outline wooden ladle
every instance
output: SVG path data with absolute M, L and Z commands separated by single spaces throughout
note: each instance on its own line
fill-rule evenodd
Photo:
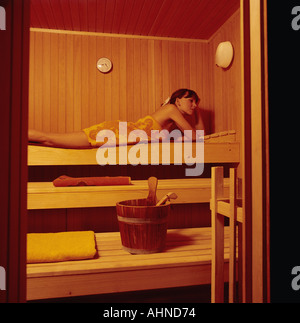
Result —
M 163 205 L 166 201 L 170 201 L 170 199 L 177 199 L 177 197 L 178 197 L 176 193 L 172 192 L 170 192 L 164 196 L 156 205 L 157 206 Z
M 156 193 L 157 185 L 158 181 L 156 177 L 150 177 L 149 179 L 148 177 L 148 181 L 149 193 L 147 199 L 147 205 L 156 205 L 157 200 Z

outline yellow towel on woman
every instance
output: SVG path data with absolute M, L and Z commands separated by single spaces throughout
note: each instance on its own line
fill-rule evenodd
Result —
M 94 258 L 97 251 L 95 245 L 94 231 L 75 231 L 73 232 L 45 233 L 33 233 L 27 234 L 27 263 L 34 263 L 57 262 L 72 260 L 77 260 Z
M 92 147 L 100 147 L 103 143 L 96 141 L 96 137 L 100 130 L 110 130 L 114 132 L 116 139 L 116 144 L 125 143 L 127 142 L 127 138 L 121 138 L 119 131 L 120 120 L 113 121 L 106 121 L 99 124 L 94 125 L 88 128 L 83 129 L 88 138 L 88 140 Z M 127 136 L 131 131 L 136 130 L 143 130 L 147 134 L 149 142 L 151 139 L 151 130 L 160 130 L 162 129 L 159 123 L 158 123 L 152 116 L 148 115 L 140 119 L 136 122 L 127 122 Z

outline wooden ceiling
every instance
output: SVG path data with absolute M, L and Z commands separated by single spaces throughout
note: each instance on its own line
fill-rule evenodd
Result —
M 163 37 L 168 37 L 198 39 L 209 39 L 228 18 L 239 8 L 240 0 L 31 0 L 31 27 L 39 28 L 107 33 L 135 35 Z

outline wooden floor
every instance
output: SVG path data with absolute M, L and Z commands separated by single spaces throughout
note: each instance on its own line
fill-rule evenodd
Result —
M 67 297 L 74 296 L 116 293 L 178 287 L 210 284 L 211 256 L 211 228 L 194 228 L 192 229 L 180 229 L 168 230 L 165 252 L 147 255 L 131 255 L 122 249 L 119 232 L 96 234 L 97 245 L 99 257 L 97 259 L 44 264 L 31 264 L 27 266 L 27 300 Z M 228 233 L 226 228 L 225 233 L 226 238 L 225 245 L 225 259 L 228 259 Z

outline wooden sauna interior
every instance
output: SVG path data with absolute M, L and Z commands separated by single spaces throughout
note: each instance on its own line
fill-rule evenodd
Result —
M 196 91 L 201 99 L 200 106 L 206 126 L 206 134 L 231 130 L 235 130 L 239 141 L 241 130 L 241 69 L 240 18 L 239 1 L 203 1 L 159 0 L 132 1 L 128 0 L 116 1 L 109 0 L 93 1 L 67 1 L 53 0 L 49 1 L 31 0 L 30 61 L 29 106 L 29 128 L 54 132 L 72 132 L 106 120 L 122 120 L 133 121 L 155 111 L 173 91 L 179 88 L 190 88 Z M 119 230 L 114 208 L 29 210 L 28 225 L 28 232 L 41 232 L 90 229 L 98 232 Z M 162 178 L 173 178 L 184 177 L 183 166 L 169 166 L 68 166 L 53 166 L 45 167 L 33 166 L 29 168 L 29 181 L 51 181 L 63 174 L 71 176 L 86 176 L 127 175 L 135 179 L 146 179 L 152 175 Z M 210 212 L 208 203 L 203 204 L 175 205 L 169 228 L 210 226 Z M 215 65 L 215 52 L 219 42 L 230 40 L 234 48 L 234 59 L 232 65 L 225 70 Z M 97 60 L 101 57 L 109 57 L 114 65 L 110 74 L 101 74 L 96 67 Z M 203 176 L 210 177 L 210 165 L 207 165 Z
M 187 272 L 193 275 L 192 281 L 214 285 L 211 258 L 206 264 L 191 255 L 189 264 L 169 256 L 162 275 L 159 268 L 152 268 L 152 261 L 145 260 L 144 265 L 118 272 L 123 264 L 108 272 L 99 271 L 84 273 L 86 265 L 79 261 L 76 266 L 83 269 L 79 274 L 69 273 L 72 269 L 45 263 L 36 266 L 26 263 L 26 233 L 37 233 L 93 230 L 99 237 L 116 236 L 118 229 L 115 205 L 96 207 L 60 207 L 69 197 L 60 193 L 60 198 L 53 207 L 49 192 L 58 193 L 51 185 L 53 180 L 62 175 L 75 176 L 114 176 L 125 175 L 140 183 L 151 176 L 177 184 L 177 190 L 186 178 L 184 165 L 125 165 L 107 166 L 59 163 L 55 165 L 45 161 L 35 164 L 30 163 L 31 154 L 27 139 L 28 127 L 48 132 L 73 132 L 104 121 L 115 120 L 134 121 L 154 111 L 174 91 L 180 88 L 194 89 L 201 99 L 200 106 L 207 134 L 235 131 L 235 144 L 237 156 L 229 161 L 220 159 L 205 163 L 204 172 L 196 181 L 205 185 L 205 197 L 195 194 L 195 187 L 190 184 L 184 194 L 194 191 L 182 204 L 174 202 L 168 224 L 169 230 L 191 230 L 207 232 L 210 240 L 216 242 L 215 220 L 211 221 L 211 214 L 216 211 L 218 200 L 213 207 L 215 211 L 211 212 L 209 203 L 217 184 L 211 185 L 212 167 L 223 166 L 225 178 L 229 178 L 230 168 L 237 168 L 238 195 L 242 198 L 242 241 L 237 242 L 242 252 L 239 275 L 243 302 L 264 302 L 270 298 L 269 256 L 269 196 L 267 46 L 267 0 L 249 0 L 26 0 L 22 1 L 0 0 L 7 13 L 7 31 L 0 34 L 4 44 L 0 62 L 1 68 L 0 80 L 3 87 L 3 118 L 2 123 L 3 157 L 0 161 L 3 187 L 0 208 L 3 215 L 0 219 L 1 264 L 7 271 L 7 292 L 0 294 L 0 302 L 24 302 L 29 299 L 56 298 L 52 295 L 45 297 L 38 295 L 50 292 L 65 293 L 65 297 L 72 296 L 73 288 L 99 288 L 95 294 L 103 293 L 101 282 L 113 293 L 119 292 L 118 280 L 127 287 L 132 283 L 133 287 L 121 291 L 142 291 L 153 288 L 153 274 L 159 276 L 157 288 L 178 287 L 178 280 L 185 281 L 179 286 L 198 287 L 188 282 Z M 230 40 L 234 49 L 234 57 L 230 66 L 224 69 L 215 65 L 215 55 L 218 44 Z M 107 74 L 100 73 L 95 66 L 100 57 L 108 57 L 113 63 L 113 70 Z M 49 203 L 50 207 L 30 207 L 30 199 L 41 194 Z M 155 290 L 153 301 L 169 299 L 174 292 L 162 291 L 158 295 Z M 40 183 L 49 187 L 38 191 L 30 190 L 30 185 Z M 85 204 L 89 201 L 83 190 L 78 193 Z M 101 284 L 91 284 L 84 281 L 95 277 Z M 210 301 L 210 287 L 203 294 L 206 301 Z M 136 273 L 141 276 L 139 280 L 125 278 Z M 103 302 L 116 300 L 117 294 L 111 299 L 104 295 Z M 180 296 L 190 292 L 180 290 L 175 291 Z M 194 194 L 200 202 L 190 201 Z M 89 292 L 75 294 L 81 296 L 93 294 Z M 145 283 L 146 288 L 139 288 L 139 282 Z M 213 245 L 209 251 L 215 253 L 216 249 Z M 71 193 L 72 201 L 76 201 L 75 194 Z M 178 278 L 171 276 L 175 269 Z M 169 286 L 162 286 L 166 281 L 171 282 Z M 92 260 L 101 263 L 100 257 Z M 139 293 L 136 301 L 142 301 Z M 197 293 L 196 302 L 201 301 Z M 165 261 L 163 254 L 160 260 Z

